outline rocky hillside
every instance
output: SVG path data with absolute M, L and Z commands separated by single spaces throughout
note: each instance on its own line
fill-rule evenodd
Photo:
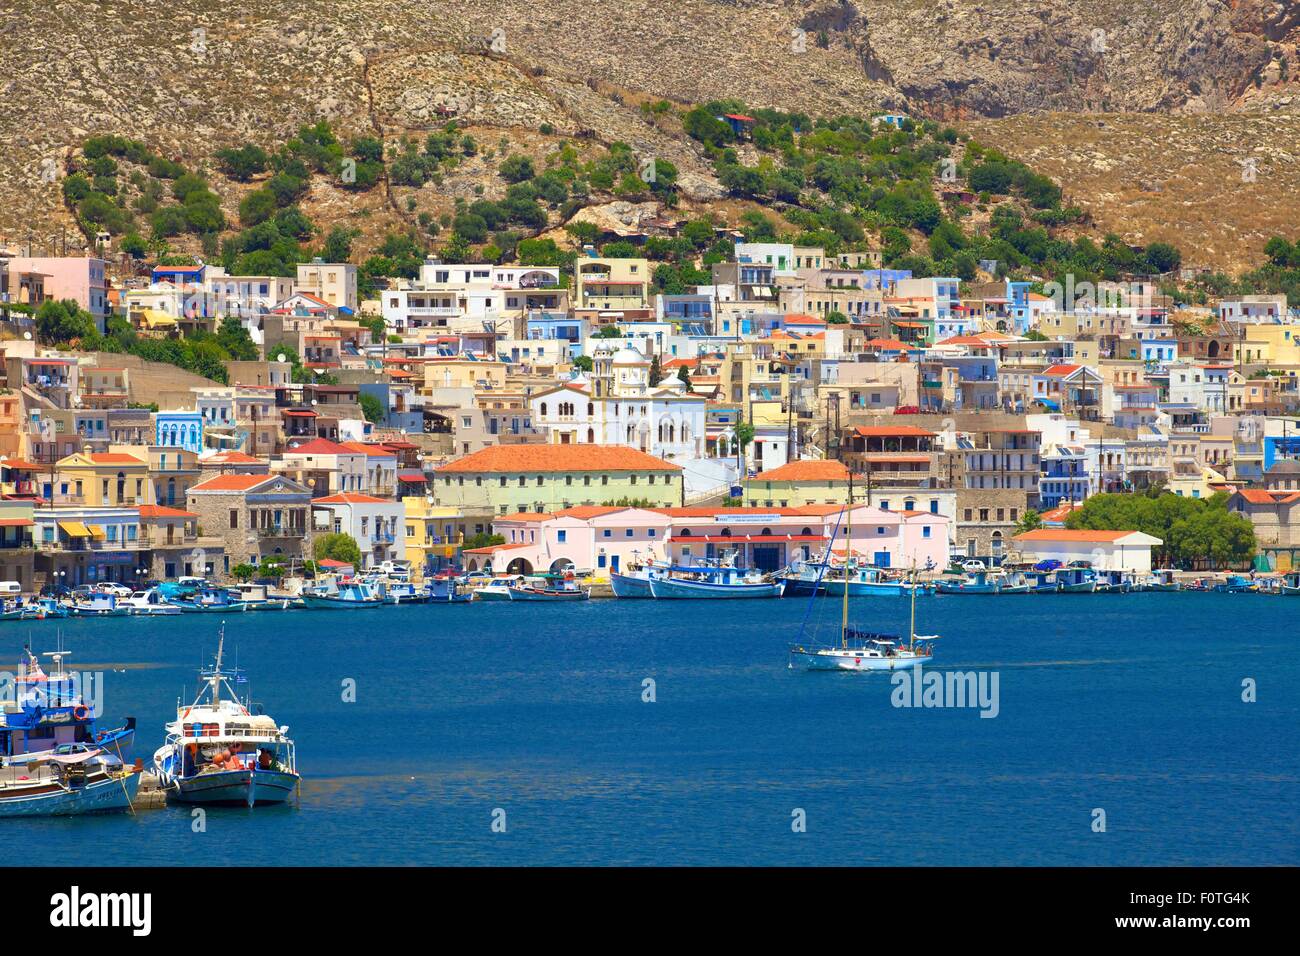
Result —
M 342 135 L 377 135 L 387 142 L 440 125 L 451 109 L 482 143 L 504 138 L 511 149 L 543 149 L 551 137 L 621 140 L 674 162 L 685 195 L 706 202 L 718 189 L 707 163 L 676 130 L 646 120 L 637 107 L 645 97 L 689 104 L 721 96 L 813 113 L 889 107 L 962 122 L 996 118 L 995 142 L 1061 176 L 1072 199 L 1092 211 L 1102 227 L 1129 228 L 1122 203 L 1093 202 L 1100 187 L 1076 191 L 1069 177 L 1084 166 L 1070 155 L 1080 112 L 1193 116 L 1200 142 L 1229 141 L 1240 135 L 1239 112 L 1260 115 L 1246 125 L 1268 145 L 1295 141 L 1300 3 L 1266 0 L 930 0 L 679 0 L 669 5 L 647 0 L 476 0 L 195 0 L 183 5 L 154 0 L 7 0 L 0 30 L 0 136 L 9 160 L 0 167 L 0 238 L 48 247 L 76 229 L 61 205 L 57 178 L 75 145 L 92 133 L 118 133 L 142 139 L 158 152 L 192 166 L 207 163 L 216 148 L 251 141 L 272 145 L 311 119 L 327 118 Z M 1202 220 L 1182 218 L 1196 196 L 1213 196 L 1223 173 L 1191 150 L 1174 159 L 1187 190 L 1148 190 L 1143 215 L 1185 230 Z M 1126 190 L 1141 181 L 1167 182 L 1170 146 L 1111 155 L 1111 139 L 1091 139 L 1088 162 L 1100 173 L 1119 170 Z M 314 214 L 328 221 L 356 221 L 369 236 L 407 215 L 407 199 L 389 190 L 385 201 L 356 209 L 346 195 L 313 194 Z M 471 196 L 482 180 L 471 162 L 439 189 Z M 1242 219 L 1204 248 L 1217 254 L 1255 228 Z M 1141 121 L 1116 118 L 1114 123 L 1141 136 Z M 1219 203 L 1219 215 L 1240 219 L 1232 203 Z M 1182 235 L 1180 244 L 1195 258 L 1197 239 Z

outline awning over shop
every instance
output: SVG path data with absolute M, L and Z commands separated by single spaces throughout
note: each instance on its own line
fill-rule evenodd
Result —
M 91 533 L 87 527 L 81 522 L 67 521 L 69 522 L 58 522 L 59 528 L 70 537 L 81 538 L 86 538 L 91 537 Z
M 106 533 L 103 527 L 98 525 L 91 524 L 85 526 L 87 529 L 91 537 L 97 540 L 102 540 L 106 539 Z

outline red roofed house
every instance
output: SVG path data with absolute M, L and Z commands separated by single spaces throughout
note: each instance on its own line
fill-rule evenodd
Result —
M 276 467 L 276 471 L 292 476 L 298 481 L 311 488 L 316 497 L 343 492 L 356 492 L 369 493 L 367 464 L 368 456 L 366 451 L 324 438 L 315 438 L 286 449 Z
M 520 444 L 491 446 L 436 468 L 430 490 L 440 505 L 458 508 L 465 516 L 504 515 L 522 512 L 551 512 L 578 505 L 602 505 L 623 503 L 678 504 L 682 496 L 682 467 L 629 447 L 612 445 Z
M 783 507 L 813 504 L 839 504 L 847 501 L 849 470 L 841 461 L 831 460 L 797 460 L 760 473 L 744 482 L 745 491 L 744 500 L 751 507 Z M 860 478 L 858 487 L 861 492 L 865 482 Z
M 1089 561 L 1097 570 L 1112 570 L 1148 574 L 1152 568 L 1151 548 L 1163 544 L 1162 539 L 1138 531 L 1074 530 L 1059 528 L 1041 528 L 1013 536 L 1013 542 L 1023 560 L 1034 563 L 1046 560 L 1057 560 L 1065 564 L 1075 561 Z
M 1259 553 L 1266 557 L 1274 570 L 1283 571 L 1300 568 L 1300 491 L 1243 488 L 1238 490 L 1229 497 L 1227 507 L 1249 519 L 1254 527 Z
M 190 487 L 187 497 L 189 511 L 197 515 L 197 523 L 200 533 L 221 538 L 224 554 L 215 572 L 229 574 L 231 567 L 241 563 L 258 564 L 263 558 L 273 555 L 299 560 L 311 557 L 311 526 L 312 492 L 308 487 L 283 474 L 218 474 Z
M 197 513 L 174 507 L 159 505 L 141 505 L 139 509 L 139 545 L 142 551 L 142 566 L 148 567 L 148 577 L 172 580 L 182 575 L 204 575 L 209 567 L 214 570 L 221 565 L 222 546 L 219 538 L 212 536 L 200 538 Z
M 1075 364 L 1055 364 L 1033 376 L 1032 384 L 1031 401 L 1037 402 L 1054 411 L 1072 411 L 1084 413 L 1092 409 L 1092 414 L 1086 417 L 1097 418 L 1096 411 L 1099 404 L 1103 379 L 1100 373 L 1088 366 Z

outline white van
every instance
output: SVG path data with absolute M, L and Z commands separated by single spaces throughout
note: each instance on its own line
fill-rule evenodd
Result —
M 19 597 L 23 592 L 20 582 L 14 581 L 0 581 L 0 598 Z

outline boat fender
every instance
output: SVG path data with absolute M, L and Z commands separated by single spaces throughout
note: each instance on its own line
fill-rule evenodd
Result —
M 78 705 L 74 708 L 73 713 L 74 719 L 81 721 L 87 720 L 89 716 L 89 709 L 84 705 Z

